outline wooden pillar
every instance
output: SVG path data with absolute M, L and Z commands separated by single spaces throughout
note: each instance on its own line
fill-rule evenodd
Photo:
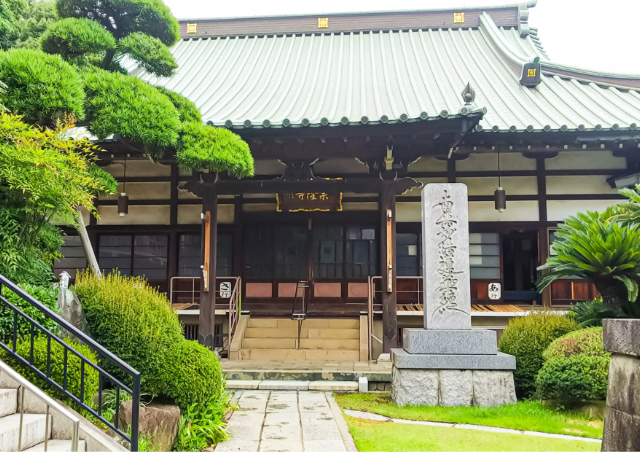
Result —
M 544 158 L 536 158 L 537 183 L 539 212 L 539 216 L 538 245 L 540 265 L 544 264 L 549 256 L 549 246 L 547 222 L 548 222 L 547 209 L 547 194 L 546 185 L 545 162 Z M 551 307 L 551 288 L 547 287 L 541 294 L 543 307 Z
M 198 339 L 199 343 L 213 350 L 214 349 L 215 315 L 216 274 L 217 238 L 217 199 L 216 186 L 212 184 L 212 188 L 205 194 L 203 200 L 203 233 L 202 248 L 203 264 L 201 286 L 199 324 L 199 330 Z
M 233 254 L 232 261 L 232 276 L 242 276 L 242 260 L 243 255 L 242 242 L 242 222 L 243 214 L 242 216 L 243 202 L 242 195 L 236 195 L 234 201 L 234 218 L 233 241 L 233 246 L 232 250 Z
M 383 352 L 388 353 L 391 348 L 398 347 L 397 313 L 396 306 L 397 302 L 396 289 L 396 223 L 395 180 L 384 180 L 381 187 L 380 196 L 380 267 L 382 278 L 381 287 L 383 315 Z
M 173 163 L 171 167 L 170 208 L 170 222 L 171 228 L 169 234 L 168 263 L 168 287 L 170 287 L 169 283 L 172 277 L 178 276 L 178 271 L 179 235 L 176 229 L 178 222 L 178 194 L 179 172 L 177 164 Z

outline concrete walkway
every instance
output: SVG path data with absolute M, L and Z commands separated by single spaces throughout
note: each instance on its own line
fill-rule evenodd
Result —
M 258 452 L 292 451 L 345 452 L 355 449 L 347 429 L 345 434 L 346 424 L 337 407 L 330 394 L 316 392 L 278 391 L 243 391 L 238 400 L 241 409 L 233 413 L 228 424 L 228 431 L 232 437 L 229 441 L 218 444 L 215 452 L 237 451 Z M 337 408 L 340 419 L 336 419 L 334 412 Z

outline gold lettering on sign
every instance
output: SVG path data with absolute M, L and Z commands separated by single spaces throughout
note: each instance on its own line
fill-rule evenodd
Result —
M 342 211 L 342 193 L 310 192 L 298 192 L 292 193 L 277 194 L 277 212 L 319 212 Z
M 527 70 L 527 76 L 530 77 L 536 77 L 536 70 L 535 68 L 531 68 Z
M 455 12 L 457 13 L 453 13 L 453 23 L 456 24 L 464 24 L 465 20 L 464 16 L 464 12 Z
M 329 22 L 328 18 L 318 18 L 317 23 L 317 28 L 328 28 L 329 24 Z
M 196 23 L 187 23 L 187 34 L 196 34 L 198 31 L 198 24 Z

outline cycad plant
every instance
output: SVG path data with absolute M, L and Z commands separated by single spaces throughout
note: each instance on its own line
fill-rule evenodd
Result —
M 624 225 L 640 224 L 640 183 L 634 188 L 636 189 L 626 188 L 619 190 L 620 193 L 629 199 L 629 202 L 624 204 L 618 204 L 608 209 L 606 213 L 612 216 L 613 219 Z
M 640 226 L 636 223 L 621 224 L 608 215 L 595 212 L 587 212 L 570 217 L 560 226 L 556 236 L 560 239 L 552 244 L 556 255 L 549 258 L 546 263 L 539 268 L 543 276 L 538 282 L 538 289 L 542 290 L 555 281 L 563 278 L 580 277 L 593 282 L 606 304 L 619 304 L 635 301 L 638 296 L 638 289 L 640 266 Z

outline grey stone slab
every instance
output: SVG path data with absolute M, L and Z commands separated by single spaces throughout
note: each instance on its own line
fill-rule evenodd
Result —
M 368 392 L 368 378 L 363 376 L 364 377 L 359 377 L 358 382 L 358 391 L 361 392 Z
M 288 440 L 301 440 L 301 427 L 299 422 L 291 422 L 287 423 L 282 423 L 274 425 L 264 425 L 262 429 L 261 440 L 277 440 L 281 441 Z
M 636 451 L 640 450 L 640 416 L 635 416 L 615 409 L 607 406 L 605 415 L 604 430 L 602 446 L 602 451 Z
M 395 423 L 408 424 L 428 426 L 441 427 L 445 427 L 449 428 L 455 425 L 451 423 L 439 422 L 425 421 L 421 421 L 402 419 L 398 419 L 394 418 L 390 420 Z
M 434 406 L 439 404 L 439 377 L 438 370 L 408 369 L 402 369 L 394 368 L 392 375 L 392 385 L 391 392 L 392 400 L 400 406 L 411 405 L 427 405 Z
M 251 390 L 258 389 L 261 380 L 226 380 L 226 389 L 247 390 Z
M 410 354 L 402 349 L 392 349 L 392 359 L 395 367 L 401 369 L 434 369 L 485 370 L 515 370 L 516 366 L 516 361 L 514 356 L 499 352 L 495 355 L 458 355 Z
M 266 414 L 263 425 L 266 426 L 286 424 L 297 423 L 295 424 L 300 424 L 300 420 L 299 413 L 295 412 L 271 412 Z
M 308 390 L 309 385 L 309 381 L 282 380 L 265 380 L 260 383 L 259 389 L 264 390 L 291 390 L 295 391 L 304 390 Z
M 217 452 L 258 452 L 259 448 L 259 441 L 255 441 L 237 440 L 232 438 L 231 440 L 217 444 L 215 450 Z
M 305 452 L 346 452 L 347 450 L 342 440 L 305 440 L 304 443 L 304 448 Z
M 610 361 L 608 385 L 607 400 L 607 406 L 633 415 L 640 416 L 640 359 L 634 356 L 618 354 L 613 354 Z
M 303 445 L 302 441 L 286 440 L 263 440 L 260 444 L 259 452 L 303 452 Z
M 261 431 L 265 414 L 263 413 L 235 411 L 228 422 L 228 429 L 232 437 L 244 441 L 260 441 Z
M 488 370 L 473 370 L 473 405 L 482 406 L 495 406 L 507 404 L 512 404 L 517 402 L 514 380 L 512 371 Z
M 239 405 L 242 410 L 260 412 L 264 413 L 266 411 L 266 407 L 269 395 L 264 393 L 260 394 L 257 394 L 251 391 L 247 391 L 240 397 L 238 401 Z
M 461 183 L 449 183 L 445 184 L 427 184 L 422 191 L 422 212 L 423 250 L 424 286 L 424 323 L 426 329 L 471 329 L 471 308 L 469 252 L 468 201 L 467 186 Z
M 640 319 L 605 319 L 603 322 L 603 344 L 606 351 L 623 354 L 636 356 L 640 357 Z
M 304 442 L 322 440 L 337 440 L 342 442 L 342 438 L 336 424 L 333 420 L 331 423 L 311 424 L 305 424 L 303 421 L 302 428 L 302 436 Z
M 405 328 L 403 331 L 403 347 L 406 352 L 413 354 L 436 354 L 469 355 L 493 355 L 497 354 L 497 339 L 496 332 L 492 330 L 428 330 L 420 328 Z
M 439 404 L 443 406 L 471 406 L 473 397 L 473 378 L 472 371 L 468 370 L 439 370 L 440 381 L 439 390 Z

